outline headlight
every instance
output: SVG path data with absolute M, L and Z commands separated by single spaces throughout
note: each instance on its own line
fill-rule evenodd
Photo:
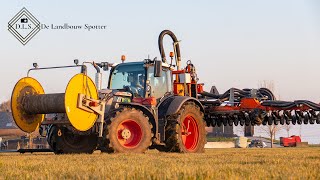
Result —
M 131 102 L 131 99 L 129 98 L 122 98 L 122 102 L 129 103 Z

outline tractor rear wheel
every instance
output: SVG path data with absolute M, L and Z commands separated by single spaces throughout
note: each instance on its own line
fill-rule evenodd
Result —
M 152 139 L 153 135 L 152 130 L 152 126 L 150 122 L 148 117 L 141 111 L 133 108 L 124 108 L 124 109 L 115 113 L 114 117 L 106 121 L 107 125 L 106 132 L 106 137 L 104 145 L 106 147 L 102 148 L 103 152 L 113 153 L 111 152 L 126 153 L 142 153 L 146 151 L 152 144 Z
M 193 153 L 197 153 L 204 152 L 204 146 L 206 143 L 206 137 L 205 122 L 203 119 L 203 113 L 201 112 L 199 107 L 192 102 L 184 104 L 177 114 L 170 116 L 167 122 L 166 129 L 166 135 L 165 133 L 166 138 L 165 142 L 166 144 L 165 148 L 167 152 L 174 152 Z
M 86 135 L 82 135 L 76 134 L 71 131 L 65 127 L 58 127 L 54 125 L 53 125 L 49 128 L 48 133 L 48 137 L 47 139 L 48 143 L 55 154 L 63 154 L 82 153 L 86 153 L 91 154 L 96 149 L 97 145 L 97 136 L 93 134 Z

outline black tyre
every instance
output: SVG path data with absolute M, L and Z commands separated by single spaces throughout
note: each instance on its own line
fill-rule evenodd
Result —
M 301 125 L 302 123 L 302 118 L 301 117 L 297 117 L 297 124 Z
M 285 123 L 286 125 L 290 125 L 291 119 L 287 118 L 285 118 Z
M 315 120 L 312 116 L 309 121 L 310 124 L 315 124 Z
M 273 124 L 273 120 L 272 117 L 268 117 L 268 125 L 272 125 Z
M 252 123 L 251 122 L 250 118 L 248 114 L 245 114 L 245 125 L 248 126 Z
M 316 116 L 316 124 L 320 124 L 320 114 L 319 112 Z
M 206 143 L 206 136 L 205 123 L 203 119 L 203 113 L 201 112 L 199 107 L 192 102 L 188 102 L 183 105 L 177 114 L 170 116 L 167 122 L 166 129 L 165 139 L 166 149 L 167 152 L 172 152 L 193 153 L 199 153 L 204 152 L 204 146 Z
M 237 115 L 234 115 L 234 121 L 233 121 L 235 126 L 238 126 L 239 124 L 239 120 Z
M 232 116 L 228 116 L 230 117 L 227 117 L 228 121 L 228 125 L 230 126 L 234 126 L 233 125 L 234 120 Z
M 217 124 L 215 124 L 219 127 L 223 126 L 222 125 L 222 119 L 216 119 Z
M 215 118 L 212 118 L 211 121 L 211 126 L 214 127 L 216 126 L 216 122 L 217 123 Z
M 245 124 L 245 119 L 242 119 L 245 117 L 241 117 L 239 121 L 241 126 L 244 126 Z
M 225 127 L 226 126 L 228 125 L 228 121 L 226 117 L 224 115 L 222 118 L 222 123 Z
M 151 122 L 150 124 L 149 119 L 142 111 L 134 108 L 124 108 L 120 111 L 116 112 L 114 116 L 109 120 L 106 121 L 107 128 L 105 134 L 105 141 L 104 146 L 106 147 L 101 148 L 102 151 L 112 153 L 110 152 L 123 153 L 142 153 L 146 151 L 152 144 L 152 139 L 153 135 Z
M 280 124 L 283 125 L 285 124 L 285 120 L 284 117 L 281 117 L 280 120 Z
M 54 125 L 50 126 L 52 127 L 49 127 L 47 135 L 48 135 L 47 141 L 51 148 L 54 152 L 55 154 L 59 154 L 86 153 L 91 154 L 96 149 L 97 145 L 97 134 L 81 135 L 77 134 L 73 132 L 65 127 L 58 127 Z
M 305 114 L 303 120 L 303 124 L 308 124 L 309 122 L 309 115 L 307 114 Z
M 297 122 L 297 117 L 294 115 L 293 114 L 291 121 L 291 122 L 294 126 Z
M 265 117 L 263 121 L 262 120 L 262 125 L 267 125 L 268 121 Z
M 251 123 L 250 121 L 251 126 L 254 126 L 258 124 L 252 119 Z M 260 125 L 260 124 L 259 123 L 259 125 Z
M 209 119 L 207 120 L 206 121 L 206 126 L 209 127 L 211 126 L 211 120 Z

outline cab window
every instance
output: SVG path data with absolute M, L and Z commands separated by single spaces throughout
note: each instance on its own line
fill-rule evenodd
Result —
M 151 87 L 151 96 L 152 96 L 158 99 L 159 98 L 163 97 L 167 92 L 172 92 L 172 86 L 171 71 L 166 68 L 163 68 L 162 71 L 161 77 L 154 77 L 154 68 L 152 67 L 151 66 L 148 70 L 148 75 L 147 79 L 149 80 L 149 84 Z

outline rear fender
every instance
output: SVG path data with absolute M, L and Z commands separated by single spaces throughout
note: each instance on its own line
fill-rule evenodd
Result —
M 193 102 L 197 105 L 199 106 L 201 111 L 204 112 L 204 108 L 200 101 L 197 99 L 192 97 L 182 96 L 173 96 L 170 98 L 165 99 L 161 104 L 160 104 L 158 109 L 162 111 L 161 114 L 161 115 L 165 117 L 171 115 L 178 113 L 178 112 L 181 108 L 184 103 L 189 102 Z M 160 113 L 159 111 L 159 115 L 160 117 Z

